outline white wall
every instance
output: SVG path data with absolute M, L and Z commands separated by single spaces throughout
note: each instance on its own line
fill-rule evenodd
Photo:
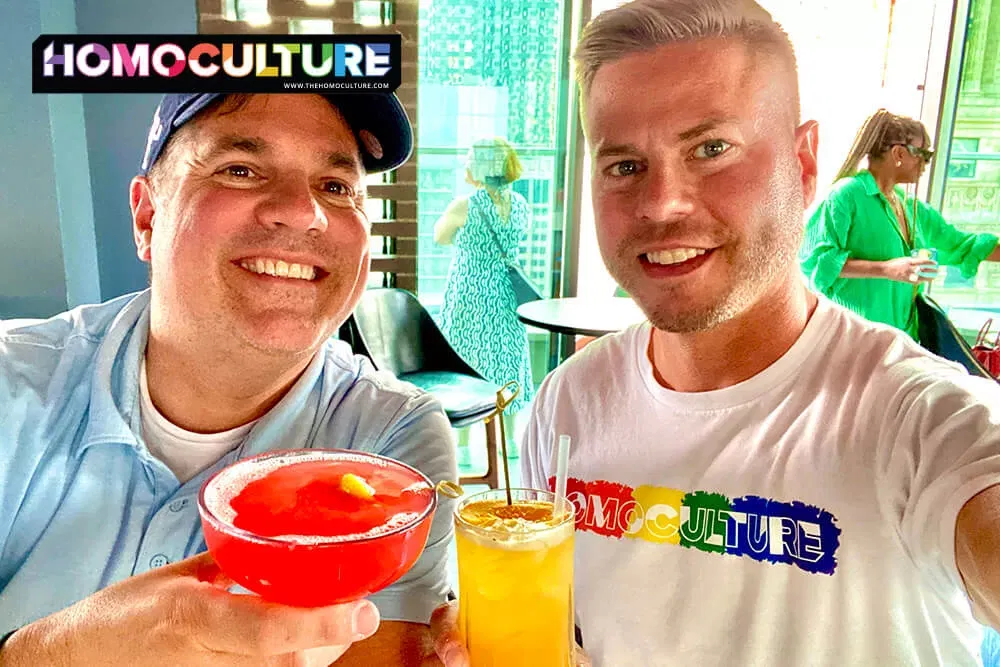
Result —
M 32 95 L 31 90 L 31 42 L 42 33 L 196 33 L 196 0 L 164 0 L 126 3 L 119 0 L 0 0 L 0 151 L 0 318 L 48 316 L 75 305 L 106 299 L 146 286 L 146 267 L 135 257 L 128 206 L 128 184 L 139 164 L 147 130 L 158 95 Z

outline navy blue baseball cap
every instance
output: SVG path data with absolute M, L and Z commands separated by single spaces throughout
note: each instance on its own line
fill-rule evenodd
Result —
M 339 110 L 354 133 L 364 167 L 369 174 L 395 169 L 407 161 L 413 150 L 413 129 L 402 105 L 394 94 L 352 94 L 323 95 Z M 223 94 L 165 94 L 154 115 L 139 173 L 145 175 L 156 161 L 172 134 Z

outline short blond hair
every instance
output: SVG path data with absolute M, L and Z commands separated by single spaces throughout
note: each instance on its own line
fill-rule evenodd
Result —
M 793 47 L 787 34 L 765 9 L 752 0 L 635 0 L 601 13 L 585 27 L 574 55 L 577 79 L 581 96 L 586 98 L 597 71 L 603 66 L 628 56 L 678 42 L 730 37 L 743 39 L 747 45 L 773 55 L 788 70 L 795 107 L 795 119 L 800 115 L 796 60 Z

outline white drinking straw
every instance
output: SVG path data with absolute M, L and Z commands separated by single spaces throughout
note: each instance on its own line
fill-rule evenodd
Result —
M 562 513 L 565 509 L 567 486 L 568 466 L 568 462 L 571 439 L 569 435 L 563 435 L 559 436 L 558 445 L 555 487 L 556 505 L 559 512 Z

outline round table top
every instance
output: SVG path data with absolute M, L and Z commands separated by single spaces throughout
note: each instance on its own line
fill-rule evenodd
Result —
M 631 325 L 646 320 L 645 316 L 631 298 L 621 297 L 589 298 L 575 297 L 544 299 L 525 303 L 518 307 L 517 312 L 519 319 L 526 324 L 562 334 L 574 335 L 598 336 L 619 331 Z

